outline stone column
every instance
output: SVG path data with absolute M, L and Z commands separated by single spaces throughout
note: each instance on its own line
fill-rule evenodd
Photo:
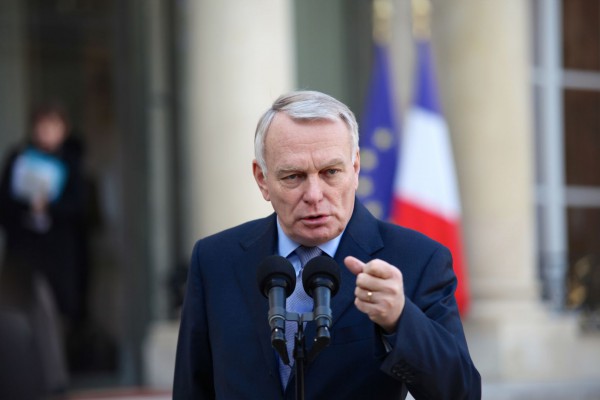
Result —
M 439 56 L 443 101 L 452 134 L 458 172 L 461 178 L 465 230 L 474 297 L 478 299 L 507 299 L 538 298 L 534 283 L 535 259 L 533 169 L 534 164 L 531 85 L 529 78 L 530 64 L 528 3 L 517 0 L 491 2 L 475 0 L 462 0 L 451 5 L 441 1 L 435 1 L 435 17 L 434 32 Z
M 177 252 L 184 261 L 188 261 L 194 242 L 199 238 L 254 218 L 265 216 L 273 211 L 270 205 L 263 199 L 254 181 L 251 168 L 255 127 L 261 113 L 266 110 L 277 96 L 292 89 L 294 77 L 293 59 L 292 4 L 290 0 L 257 0 L 250 2 L 231 0 L 187 0 L 179 3 L 176 16 L 179 21 L 180 48 L 176 51 L 179 61 L 181 119 L 180 161 L 180 215 L 182 243 Z M 149 386 L 167 389 L 171 388 L 179 322 L 154 321 L 144 344 L 145 364 L 145 381 Z
M 292 90 L 294 77 L 293 60 L 292 3 L 288 0 L 260 0 L 249 2 L 233 0 L 216 1 L 187 1 L 181 10 L 185 28 L 181 54 L 183 58 L 182 73 L 182 119 L 183 135 L 181 155 L 184 236 L 182 251 L 189 253 L 196 239 L 250 219 L 266 215 L 273 210 L 262 198 L 252 176 L 251 165 L 253 158 L 253 135 L 259 116 L 281 92 Z

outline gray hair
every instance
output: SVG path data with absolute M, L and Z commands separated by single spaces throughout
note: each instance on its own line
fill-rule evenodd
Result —
M 355 117 L 352 111 L 344 104 L 332 97 L 323 93 L 315 91 L 295 91 L 280 96 L 262 116 L 257 125 L 254 144 L 256 161 L 265 175 L 267 171 L 265 159 L 265 142 L 266 134 L 275 116 L 278 112 L 282 112 L 295 120 L 305 121 L 316 120 L 327 120 L 334 121 L 339 119 L 343 121 L 347 126 L 352 139 L 352 161 L 354 162 L 357 151 L 359 147 L 359 140 L 358 125 Z

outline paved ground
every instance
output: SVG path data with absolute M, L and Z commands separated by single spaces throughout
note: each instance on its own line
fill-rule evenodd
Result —
M 482 400 L 600 400 L 600 382 L 582 382 L 580 383 L 516 383 L 504 384 L 494 383 L 484 384 Z M 171 400 L 170 392 L 132 388 L 134 389 L 98 390 L 76 392 L 69 396 L 68 400 Z
M 79 391 L 69 394 L 66 400 L 171 400 L 171 393 L 166 391 L 162 391 L 134 388 L 129 389 L 113 389 L 91 390 Z
M 483 400 L 600 400 L 600 382 L 594 381 L 563 383 L 506 383 L 500 384 L 496 383 L 485 384 L 483 388 Z

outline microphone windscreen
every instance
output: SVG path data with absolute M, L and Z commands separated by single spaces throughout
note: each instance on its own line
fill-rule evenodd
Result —
M 323 278 L 329 281 L 327 286 L 329 286 L 331 290 L 331 296 L 335 295 L 339 289 L 340 277 L 340 269 L 337 263 L 334 259 L 328 256 L 321 255 L 312 259 L 306 264 L 302 273 L 302 280 L 304 288 L 310 288 L 315 280 L 319 278 Z
M 271 255 L 263 260 L 259 265 L 257 271 L 257 281 L 260 291 L 267 297 L 270 289 L 274 286 L 280 286 L 284 288 L 286 292 L 286 297 L 292 293 L 296 284 L 296 273 L 291 263 L 284 257 L 277 255 Z

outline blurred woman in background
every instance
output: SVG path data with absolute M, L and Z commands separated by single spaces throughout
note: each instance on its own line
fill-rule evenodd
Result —
M 39 360 L 41 389 L 44 394 L 60 393 L 67 388 L 67 371 L 61 335 L 84 314 L 81 284 L 82 262 L 77 244 L 84 217 L 84 186 L 81 167 L 81 151 L 69 138 L 69 122 L 66 112 L 58 105 L 50 104 L 39 107 L 32 113 L 30 133 L 25 142 L 16 146 L 8 155 L 0 180 L 0 226 L 4 230 L 6 242 L 0 280 L 0 303 L 5 307 L 23 312 L 31 323 L 35 357 Z

